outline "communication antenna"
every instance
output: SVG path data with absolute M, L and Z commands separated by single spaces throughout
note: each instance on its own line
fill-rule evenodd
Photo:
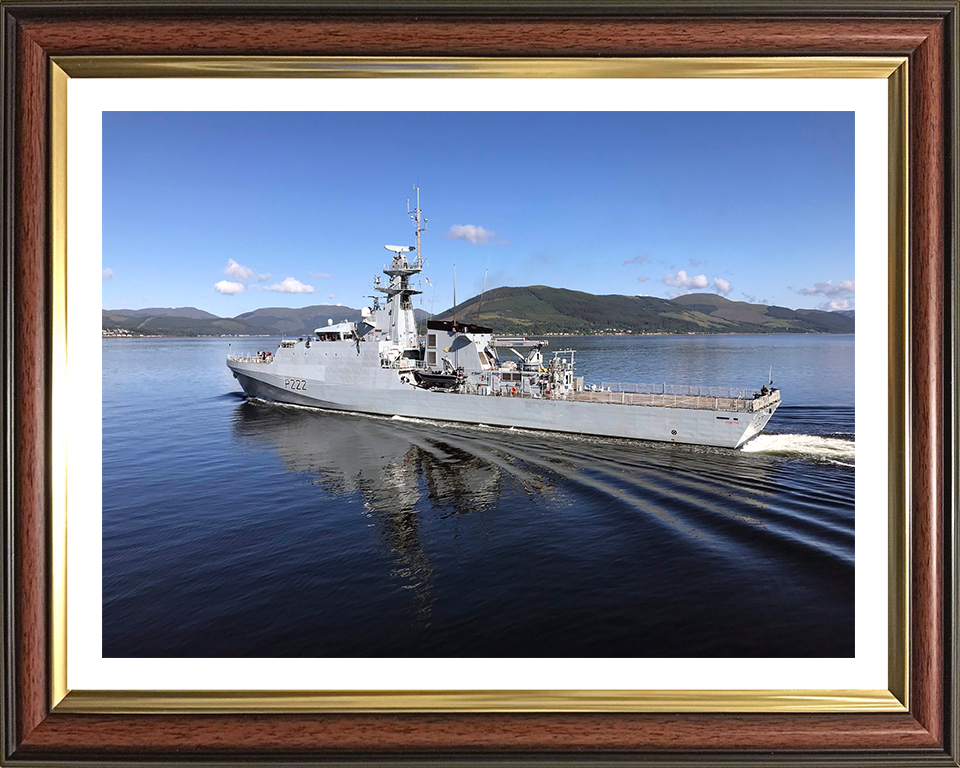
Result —
M 485 285 L 487 277 L 488 267 L 485 271 L 479 303 L 477 315 L 477 325 L 480 321 L 480 316 L 482 308 L 483 299 L 485 291 Z
M 418 185 L 414 189 L 416 192 L 416 206 L 412 211 L 410 208 L 410 201 L 408 198 L 408 214 L 415 225 L 416 239 L 417 267 L 422 269 L 423 263 L 421 251 L 421 233 L 426 231 L 426 225 L 428 220 L 422 216 L 422 211 L 420 207 L 420 189 Z
M 490 259 L 488 255 L 488 261 L 487 266 L 485 270 L 481 293 L 479 303 L 477 315 L 477 322 L 479 325 L 480 319 L 480 315 L 482 308 L 483 299 L 485 291 L 485 285 L 489 268 Z
M 772 364 L 769 369 L 768 380 L 768 385 L 772 385 Z

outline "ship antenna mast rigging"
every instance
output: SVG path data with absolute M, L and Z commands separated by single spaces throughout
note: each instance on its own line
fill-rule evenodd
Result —
M 408 214 L 415 224 L 417 261 L 417 269 L 422 269 L 423 263 L 421 252 L 421 234 L 426 231 L 426 226 L 428 219 L 422 216 L 422 211 L 420 207 L 420 189 L 418 185 L 414 189 L 416 192 L 416 207 L 412 211 L 410 208 L 410 201 L 408 198 Z

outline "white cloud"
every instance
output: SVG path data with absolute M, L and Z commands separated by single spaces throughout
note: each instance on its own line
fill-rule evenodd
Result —
M 831 299 L 819 308 L 829 311 L 847 310 L 851 308 L 849 299 Z
M 332 300 L 336 298 L 336 294 L 334 293 L 330 293 L 328 297 L 331 301 Z
M 810 296 L 823 296 L 828 300 L 819 305 L 820 309 L 828 311 L 846 310 L 851 308 L 851 300 L 855 295 L 855 280 L 842 280 L 835 284 L 831 279 L 827 281 L 818 282 L 813 285 L 801 288 L 798 292 L 803 295 Z
M 271 275 L 268 273 L 262 273 L 264 274 L 259 274 L 257 280 L 262 283 L 262 282 L 266 282 L 270 279 Z
M 276 292 L 291 293 L 314 293 L 314 287 L 302 283 L 298 280 L 292 277 L 287 277 L 281 283 L 266 287 L 265 290 Z
M 698 259 L 692 258 L 688 260 L 691 267 L 697 267 L 704 263 Z
M 314 278 L 319 279 L 330 279 L 332 276 L 332 274 L 323 272 L 319 273 L 316 273 L 308 271 L 308 275 Z
M 111 280 L 114 274 L 112 269 L 108 268 L 102 269 L 102 280 Z
M 709 284 L 706 275 L 687 275 L 686 271 L 681 269 L 676 273 L 667 274 L 663 276 L 662 280 L 666 285 L 689 289 L 700 289 L 707 288 Z
M 476 225 L 469 224 L 461 225 L 458 224 L 451 226 L 446 236 L 450 239 L 457 239 L 466 241 L 472 244 L 485 244 L 495 236 L 495 232 Z
M 714 276 L 713 281 L 714 288 L 721 294 L 727 296 L 732 290 L 732 285 L 730 281 L 720 277 Z
M 637 278 L 639 282 L 643 283 L 647 282 L 650 278 L 646 275 L 642 274 L 637 277 Z
M 237 281 L 242 282 L 247 282 L 251 280 L 253 276 L 253 270 L 239 264 L 235 260 L 231 258 L 224 269 L 223 273 Z
M 820 295 L 827 297 L 846 297 L 855 295 L 855 280 L 842 280 L 835 284 L 832 280 L 822 282 L 818 282 L 811 286 L 804 287 L 799 290 L 800 294 L 809 296 Z
M 243 291 L 244 287 L 242 283 L 236 282 L 232 282 L 225 280 L 221 280 L 214 285 L 214 289 L 218 292 L 225 295 L 232 295 Z
M 634 264 L 642 264 L 649 260 L 649 254 L 642 252 L 635 256 L 624 261 L 623 266 Z

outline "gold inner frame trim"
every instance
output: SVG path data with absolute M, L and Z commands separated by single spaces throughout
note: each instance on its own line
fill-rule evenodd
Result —
M 66 563 L 67 553 L 67 430 L 63 421 L 69 409 L 67 384 L 67 276 L 66 253 L 67 199 L 67 75 L 57 65 L 51 65 L 50 82 L 50 152 L 49 204 L 51 254 L 52 328 L 51 441 L 51 500 L 50 545 L 51 571 L 49 616 L 51 637 L 51 699 L 55 703 L 66 695 L 67 593 Z
M 159 713 L 251 713 L 256 712 L 303 713 L 362 712 L 390 713 L 413 712 L 438 713 L 460 712 L 475 713 L 648 712 L 685 713 L 708 712 L 734 713 L 787 712 L 904 712 L 904 707 L 891 692 L 882 690 L 831 690 L 827 691 L 787 690 L 515 690 L 323 691 L 71 691 L 56 707 L 56 712 L 114 714 Z
M 383 78 L 388 77 L 471 78 L 887 78 L 907 61 L 904 57 L 712 57 L 690 58 L 548 58 L 338 57 L 176 56 L 60 56 L 52 60 L 71 77 L 150 78 L 255 78 L 294 77 Z
M 909 70 L 905 64 L 888 78 L 888 367 L 888 683 L 890 691 L 908 708 L 910 704 L 909 675 L 910 634 L 909 605 L 911 521 L 909 459 L 910 411 L 909 356 L 910 342 L 909 311 L 909 205 L 907 192 L 909 179 L 908 114 Z
M 50 207 L 52 311 L 51 461 L 52 473 L 50 620 L 50 705 L 57 712 L 81 713 L 426 712 L 565 712 L 754 713 L 907 712 L 909 684 L 909 558 L 907 356 L 908 257 L 907 146 L 908 64 L 905 57 L 783 57 L 551 59 L 515 58 L 375 57 L 261 57 L 79 56 L 52 58 L 50 76 Z M 70 77 L 87 78 L 289 78 L 450 77 L 473 78 L 863 78 L 888 79 L 889 375 L 888 690 L 683 690 L 249 691 L 69 690 L 67 683 L 67 431 L 65 427 L 67 355 L 67 209 L 67 88 Z

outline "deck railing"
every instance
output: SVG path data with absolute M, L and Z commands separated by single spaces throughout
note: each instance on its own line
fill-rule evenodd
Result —
M 385 368 L 403 370 L 412 370 L 416 369 L 425 370 L 429 368 L 425 361 L 402 357 L 392 361 L 384 359 L 381 360 L 381 367 Z M 435 368 L 438 366 L 432 366 Z
M 566 399 L 579 402 L 588 402 L 700 410 L 714 410 L 753 413 L 780 400 L 779 392 L 763 397 L 752 399 L 704 395 L 691 395 L 655 393 L 639 393 L 598 390 L 587 390 L 580 392 L 567 394 Z
M 652 394 L 686 396 L 710 397 L 740 399 L 751 399 L 755 390 L 749 390 L 745 388 L 698 386 L 679 385 L 663 383 L 658 384 L 636 383 L 621 383 L 601 382 L 599 386 L 602 390 L 618 393 Z

